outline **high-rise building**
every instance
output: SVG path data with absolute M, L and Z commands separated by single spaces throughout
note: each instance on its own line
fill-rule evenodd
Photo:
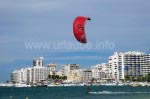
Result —
M 144 76 L 148 74 L 149 73 L 150 73 L 149 57 L 149 53 L 148 55 L 142 52 L 139 52 L 133 51 L 131 52 L 124 52 L 126 53 L 119 52 L 115 52 L 114 55 L 110 56 L 109 59 L 110 75 L 113 77 L 111 78 L 118 81 L 120 80 L 124 80 L 126 76 L 128 76 L 132 78 L 134 77 L 135 79 L 140 76 Z
M 43 57 L 39 57 L 41 58 L 34 58 L 33 61 L 33 66 L 41 66 L 42 68 L 43 64 Z
M 32 69 L 32 74 L 33 80 L 32 78 L 33 82 L 34 83 L 39 83 L 47 79 L 47 68 L 46 67 L 34 66 Z
M 32 84 L 36 84 L 44 81 L 47 80 L 49 74 L 54 73 L 56 70 L 56 64 L 52 63 L 50 64 L 46 67 L 43 66 L 43 57 L 39 57 L 41 58 L 34 58 L 33 63 L 33 67 L 21 68 L 20 70 L 16 70 L 11 73 L 11 81 L 15 83 L 21 83 Z
M 11 73 L 11 81 L 15 83 L 26 83 L 27 81 L 27 68 L 21 68 L 20 70 L 16 70 Z
M 12 72 L 11 75 L 11 81 L 14 83 L 19 83 L 19 74 L 20 70 L 16 70 Z
M 142 70 L 146 72 L 143 72 L 143 75 L 146 75 L 150 73 L 150 54 L 145 54 L 146 64 L 146 65 L 145 69 Z

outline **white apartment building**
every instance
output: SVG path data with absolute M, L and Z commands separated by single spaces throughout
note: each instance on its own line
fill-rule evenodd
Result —
M 150 73 L 150 54 L 147 54 L 145 55 L 146 59 L 145 57 L 146 61 L 146 63 L 147 67 L 146 65 L 145 70 L 142 71 L 146 71 L 142 73 L 145 75 L 149 73 Z
M 27 68 L 21 68 L 20 70 L 16 70 L 11 73 L 11 78 L 12 82 L 16 83 L 20 83 L 33 84 L 39 83 L 45 80 L 47 80 L 49 74 L 56 71 L 56 64 L 52 63 L 50 64 L 46 67 L 43 66 L 43 57 L 39 57 L 41 58 L 34 58 L 33 63 L 33 67 Z
M 106 79 L 110 79 L 110 77 L 109 73 L 110 75 L 109 71 L 109 67 L 108 63 L 101 63 L 103 64 L 98 64 L 96 65 L 91 67 L 92 73 L 92 77 L 98 80 Z
M 20 81 L 20 77 L 19 76 L 20 70 L 16 70 L 12 72 L 11 75 L 11 81 L 14 83 L 19 83 Z
M 62 75 L 64 76 L 68 76 L 68 75 L 72 69 L 73 70 L 79 69 L 79 64 L 65 64 L 67 65 L 62 65 Z
M 54 75 L 54 74 L 56 71 L 56 64 L 54 63 L 50 63 L 49 65 L 48 63 L 47 69 L 47 73 L 48 75 L 46 76 L 50 75 Z
M 112 78 L 113 79 L 117 81 L 122 80 L 124 80 L 126 75 L 128 75 L 128 76 L 137 78 L 138 77 L 141 75 L 148 75 L 146 74 L 150 73 L 150 66 L 148 62 L 149 62 L 149 54 L 144 54 L 146 53 L 135 51 L 130 52 L 132 51 L 128 52 L 124 52 L 126 53 L 120 52 L 115 52 L 114 55 L 110 56 L 109 59 L 109 64 L 110 74 Z
M 47 68 L 42 66 L 41 67 L 39 66 L 34 66 L 32 69 L 32 82 L 35 83 L 39 83 L 47 79 L 48 75 L 47 77 Z

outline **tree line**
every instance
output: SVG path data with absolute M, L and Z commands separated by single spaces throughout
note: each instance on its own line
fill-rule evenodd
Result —
M 128 75 L 125 76 L 125 80 L 128 81 L 132 81 L 136 82 L 134 81 L 144 82 L 145 81 L 150 82 L 150 72 L 148 75 L 144 76 L 140 75 L 139 77 L 132 77 Z
M 48 75 L 48 79 L 51 80 L 67 80 L 67 76 L 63 76 L 55 75 Z

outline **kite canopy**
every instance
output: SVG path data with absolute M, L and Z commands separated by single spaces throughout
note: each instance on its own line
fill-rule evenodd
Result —
M 74 35 L 79 42 L 82 43 L 87 43 L 87 41 L 85 33 L 85 29 L 83 28 L 85 28 L 85 24 L 86 20 L 91 20 L 89 17 L 79 16 L 75 18 L 73 25 L 73 29 Z

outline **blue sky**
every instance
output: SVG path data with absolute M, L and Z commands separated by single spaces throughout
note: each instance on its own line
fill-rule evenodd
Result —
M 143 51 L 149 54 L 150 48 L 150 41 L 149 43 L 150 35 L 150 1 L 148 0 L 85 0 L 0 0 L 0 82 L 5 81 L 10 79 L 10 74 L 14 69 L 18 69 L 22 67 L 32 66 L 32 58 L 37 57 L 43 56 L 44 58 L 45 65 L 52 61 L 57 63 L 59 68 L 61 64 L 72 63 L 79 63 L 83 69 L 85 67 L 89 67 L 92 65 L 103 62 L 107 62 L 108 56 L 112 55 L 114 51 L 130 51 L 134 50 Z M 72 24 L 75 17 L 81 15 L 91 17 L 91 21 L 86 23 L 86 33 L 88 44 L 86 45 L 78 44 L 72 32 Z M 26 43 L 40 43 L 44 43 L 49 44 L 49 48 L 27 48 Z M 74 48 L 69 46 L 74 44 L 78 46 L 78 48 Z M 54 44 L 60 47 L 56 49 L 54 46 Z M 99 46 L 97 49 L 97 44 L 103 44 Z M 61 42 L 63 42 L 63 46 L 60 46 Z M 89 43 L 90 47 L 84 47 L 88 45 Z

